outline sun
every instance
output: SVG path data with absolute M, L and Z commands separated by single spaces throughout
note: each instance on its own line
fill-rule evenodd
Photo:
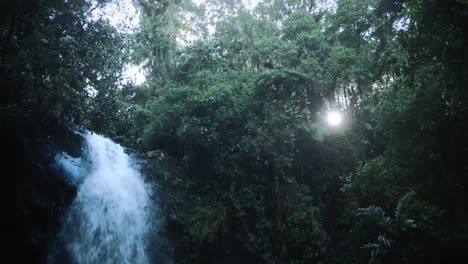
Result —
M 328 123 L 332 126 L 338 126 L 340 125 L 342 121 L 342 117 L 340 113 L 341 112 L 335 111 L 329 111 L 327 115 L 327 119 Z

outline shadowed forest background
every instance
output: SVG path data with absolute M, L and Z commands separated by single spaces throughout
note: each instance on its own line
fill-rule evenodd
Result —
M 0 3 L 0 123 L 3 158 L 1 191 L 2 233 L 6 254 L 18 263 L 47 263 L 52 243 L 60 227 L 60 219 L 76 193 L 75 189 L 47 169 L 57 151 L 63 149 L 79 157 L 80 140 L 73 130 L 87 129 L 106 136 L 141 155 L 146 161 L 144 168 L 146 179 L 160 184 L 165 243 L 158 243 L 175 263 L 451 263 L 468 257 L 468 3 L 464 0 L 340 0 L 336 1 L 290 0 L 264 0 L 247 9 L 239 0 L 210 0 L 200 5 L 187 0 L 134 0 L 140 23 L 135 30 L 118 29 L 106 19 L 90 15 L 93 11 L 106 5 L 111 0 L 7 0 Z M 147 74 L 143 83 L 129 82 L 123 75 L 126 65 L 139 65 Z M 338 126 L 330 127 L 325 118 L 328 110 L 340 111 L 344 121 Z

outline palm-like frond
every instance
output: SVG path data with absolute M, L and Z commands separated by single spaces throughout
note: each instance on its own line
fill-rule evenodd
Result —
M 395 220 L 399 221 L 397 220 L 403 219 L 404 215 L 404 210 L 408 205 L 412 199 L 413 199 L 416 194 L 414 191 L 410 191 L 412 192 L 409 192 L 400 199 L 396 207 L 395 212 Z
M 401 223 L 400 228 L 403 231 L 410 229 L 413 229 L 418 227 L 418 225 L 417 225 L 415 220 L 410 219 L 406 219 Z
M 276 84 L 285 83 L 312 83 L 311 78 L 307 75 L 296 71 L 290 70 L 271 70 L 273 71 L 268 71 L 260 75 L 256 82 L 256 86 L 271 86 Z
M 378 237 L 376 242 L 365 244 L 362 248 L 371 250 L 371 258 L 369 262 L 370 264 L 375 262 L 381 254 L 385 253 L 385 251 L 391 247 L 395 240 L 390 239 L 387 237 L 395 238 L 399 237 L 400 233 L 417 227 L 416 221 L 407 217 L 405 213 L 411 201 L 415 196 L 415 192 L 412 191 L 403 196 L 399 201 L 395 209 L 395 214 L 393 219 L 389 216 L 387 216 L 385 212 L 381 207 L 373 206 L 358 209 L 357 216 L 365 218 L 381 228 L 380 232 L 382 232 Z
M 358 209 L 358 211 L 357 216 L 364 217 L 368 219 L 373 223 L 382 228 L 383 231 L 387 233 L 393 233 L 395 230 L 394 221 L 390 218 L 392 217 L 387 216 L 385 212 L 381 207 L 374 206 L 370 206 L 366 208 L 362 208 Z
M 382 219 L 386 217 L 385 212 L 381 207 L 374 206 L 370 206 L 366 208 L 359 208 L 358 211 L 357 215 L 359 216 L 363 216 L 370 217 L 373 219 Z
M 369 262 L 369 264 L 375 263 L 375 260 L 376 262 L 378 256 L 387 251 L 395 241 L 388 239 L 384 235 L 380 234 L 378 238 L 376 243 L 369 243 L 361 247 L 364 249 L 370 249 L 371 251 L 371 258 Z

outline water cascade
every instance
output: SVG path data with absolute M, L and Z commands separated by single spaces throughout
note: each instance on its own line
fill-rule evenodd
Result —
M 83 134 L 85 141 L 85 147 L 81 158 L 73 158 L 64 153 L 60 153 L 56 157 L 55 165 L 65 171 L 69 184 L 77 186 L 77 195 L 70 208 L 64 218 L 63 227 L 58 239 L 57 245 L 67 256 L 68 261 L 75 263 L 150 263 L 150 258 L 147 253 L 149 235 L 154 233 L 157 225 L 154 221 L 154 210 L 150 200 L 152 193 L 152 189 L 142 178 L 135 160 L 125 153 L 123 147 L 102 136 L 87 132 Z

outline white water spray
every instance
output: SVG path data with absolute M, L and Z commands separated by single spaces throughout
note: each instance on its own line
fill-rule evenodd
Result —
M 63 229 L 60 235 L 59 242 L 73 263 L 149 263 L 149 257 L 147 253 L 148 235 L 156 223 L 149 220 L 153 219 L 150 198 L 152 189 L 144 181 L 132 159 L 126 154 L 121 146 L 102 136 L 88 132 L 83 135 L 86 142 L 86 149 L 81 159 L 72 159 L 63 153 L 56 156 L 56 163 L 69 173 L 69 183 L 81 183 L 78 188 L 77 196 L 65 218 Z

